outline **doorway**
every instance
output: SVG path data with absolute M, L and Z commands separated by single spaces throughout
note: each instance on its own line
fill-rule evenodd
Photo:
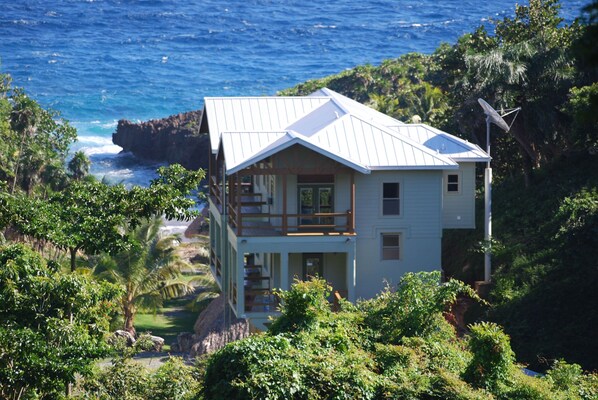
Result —
M 303 274 L 302 279 L 307 280 L 311 277 L 323 277 L 323 253 L 303 253 Z

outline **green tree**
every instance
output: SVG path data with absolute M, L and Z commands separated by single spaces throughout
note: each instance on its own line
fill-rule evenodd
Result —
M 36 101 L 28 97 L 22 90 L 11 88 L 5 84 L 3 90 L 4 96 L 0 101 L 0 116 L 3 120 L 0 124 L 0 133 L 2 137 L 4 152 L 0 169 L 1 174 L 0 178 L 11 182 L 11 192 L 18 186 L 29 194 L 38 183 L 51 183 L 52 174 L 47 173 L 53 169 L 63 170 L 69 146 L 76 140 L 76 130 L 55 111 L 43 109 Z
M 164 299 L 174 298 L 193 292 L 193 287 L 181 279 L 181 268 L 185 266 L 176 256 L 175 247 L 178 243 L 178 238 L 172 236 L 160 237 L 161 218 L 155 218 L 142 224 L 130 232 L 131 242 L 135 244 L 129 249 L 111 256 L 105 255 L 95 268 L 95 274 L 112 282 L 122 288 L 123 293 L 120 303 L 124 319 L 124 329 L 135 335 L 134 321 L 136 314 L 139 309 L 155 311 L 161 307 Z
M 204 171 L 188 171 L 179 165 L 159 168 L 159 177 L 152 181 L 149 187 L 134 187 L 128 191 L 123 185 L 109 185 L 93 181 L 75 181 L 62 191 L 53 194 L 47 199 L 31 198 L 24 196 L 16 196 L 12 203 L 14 207 L 10 223 L 23 234 L 51 242 L 56 246 L 70 251 L 70 270 L 75 270 L 77 253 L 81 250 L 90 255 L 105 251 L 113 254 L 130 248 L 131 244 L 129 236 L 125 234 L 125 230 L 135 228 L 145 219 L 157 215 L 164 215 L 170 219 L 191 219 L 197 212 L 190 209 L 196 202 L 189 196 L 192 190 L 196 189 L 204 175 Z
M 84 152 L 79 151 L 74 154 L 72 158 L 68 164 L 68 169 L 75 180 L 80 180 L 86 176 L 89 172 L 91 164 L 91 162 Z
M 95 360 L 106 355 L 108 349 L 104 341 L 104 334 L 108 331 L 110 316 L 113 312 L 118 292 L 117 288 L 107 283 L 97 283 L 82 275 L 59 273 L 55 265 L 48 264 L 37 254 L 23 245 L 12 245 L 0 249 L 0 397 L 8 399 L 54 397 L 75 381 L 75 375 L 87 373 Z

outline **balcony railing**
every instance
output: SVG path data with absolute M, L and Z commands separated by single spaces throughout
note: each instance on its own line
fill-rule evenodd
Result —
M 352 211 L 330 213 L 296 214 L 248 213 L 243 213 L 237 208 L 229 207 L 229 224 L 236 232 L 237 236 L 283 236 L 297 234 L 353 234 L 354 230 L 352 214 Z

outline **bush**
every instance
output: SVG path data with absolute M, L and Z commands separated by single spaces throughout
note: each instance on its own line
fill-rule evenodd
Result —
M 473 356 L 465 372 L 464 376 L 466 381 L 475 387 L 487 389 L 491 391 L 497 388 L 499 384 L 503 383 L 509 378 L 509 374 L 514 362 L 514 352 L 511 350 L 509 337 L 505 334 L 499 326 L 493 323 L 484 322 L 470 326 L 469 342 L 469 349 Z

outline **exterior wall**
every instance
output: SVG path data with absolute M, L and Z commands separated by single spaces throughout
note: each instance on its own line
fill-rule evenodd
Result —
M 356 293 L 357 298 L 371 298 L 382 290 L 386 281 L 395 285 L 404 273 L 409 272 L 437 270 L 441 268 L 441 248 L 442 226 L 441 210 L 442 194 L 442 171 L 429 170 L 431 171 L 375 171 L 368 175 L 356 174 L 356 216 L 357 244 Z M 400 182 L 400 216 L 384 216 L 382 212 L 382 186 L 383 182 Z M 382 233 L 400 233 L 400 260 L 382 260 Z
M 442 212 L 444 229 L 475 229 L 475 163 L 459 163 L 459 170 L 445 171 L 443 175 L 442 191 L 443 193 L 443 205 Z M 459 192 L 447 192 L 447 176 L 450 174 L 459 174 Z

